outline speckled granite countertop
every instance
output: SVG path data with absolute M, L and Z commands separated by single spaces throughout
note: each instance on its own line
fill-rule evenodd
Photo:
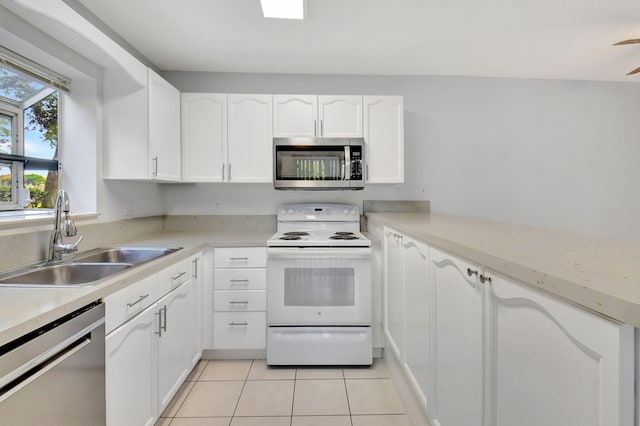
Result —
M 234 247 L 266 246 L 266 241 L 274 232 L 206 232 L 174 232 L 154 234 L 136 240 L 123 242 L 117 245 L 185 247 L 182 250 L 156 260 L 133 267 L 89 287 L 63 288 L 14 288 L 4 287 L 0 288 L 0 346 L 85 305 L 111 294 L 133 283 L 207 247 Z
M 640 327 L 640 243 L 630 242 L 564 232 L 433 213 L 367 213 L 370 233 L 384 225 L 391 227 L 409 236 L 445 250 L 507 276 L 619 321 Z

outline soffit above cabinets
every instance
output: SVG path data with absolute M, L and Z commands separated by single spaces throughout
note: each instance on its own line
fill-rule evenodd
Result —
M 259 0 L 189 0 L 182 2 L 147 0 L 130 1 L 124 0 L 65 0 L 94 14 L 162 70 L 186 71 L 336 74 L 441 75 L 593 80 L 638 82 L 640 78 L 624 74 L 638 65 L 640 48 L 621 49 L 611 46 L 617 41 L 639 36 L 640 4 L 635 0 L 609 2 L 598 0 L 526 0 L 513 2 L 462 0 L 455 2 L 428 0 L 308 0 L 306 20 L 263 19 Z

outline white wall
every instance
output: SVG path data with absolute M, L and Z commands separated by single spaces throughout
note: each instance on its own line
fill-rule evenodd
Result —
M 333 76 L 168 72 L 164 76 L 183 92 L 362 94 L 404 95 L 405 105 L 405 183 L 401 185 L 371 185 L 361 192 L 280 192 L 267 185 L 200 184 L 163 186 L 165 209 L 170 214 L 254 213 L 273 214 L 280 203 L 311 200 L 351 202 L 358 203 L 363 199 L 430 199 L 433 211 L 640 241 L 640 162 L 640 122 L 637 118 L 640 105 L 640 84 L 595 82 L 454 77 Z
M 70 78 L 72 82 L 69 94 L 63 95 L 60 160 L 63 166 L 59 187 L 68 191 L 70 195 L 72 211 L 76 213 L 100 213 L 100 220 L 105 221 L 164 214 L 160 190 L 156 184 L 115 182 L 105 182 L 101 180 L 102 170 L 101 143 L 102 136 L 101 117 L 101 68 L 71 50 L 0 5 L 0 44 L 20 54 Z

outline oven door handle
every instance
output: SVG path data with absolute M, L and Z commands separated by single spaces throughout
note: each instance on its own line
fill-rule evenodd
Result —
M 268 258 L 273 259 L 302 258 L 338 258 L 342 259 L 346 258 L 351 259 L 366 259 L 371 257 L 372 251 L 370 247 L 351 247 L 329 248 L 311 248 L 307 247 L 299 248 L 279 248 L 271 247 L 267 249 Z

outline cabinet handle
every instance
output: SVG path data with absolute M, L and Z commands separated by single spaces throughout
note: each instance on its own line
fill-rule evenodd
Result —
M 367 164 L 365 165 L 366 181 L 370 180 L 369 179 L 369 165 Z
M 194 265 L 194 275 L 192 276 L 194 279 L 198 279 L 198 258 L 196 258 L 192 261 Z
M 228 181 L 231 181 L 232 177 L 231 176 L 231 165 L 229 162 L 228 167 Z
M 129 308 L 134 306 L 139 303 L 143 300 L 149 296 L 149 294 L 144 294 L 146 295 L 141 295 L 138 300 L 132 303 L 127 303 L 127 305 Z
M 248 326 L 248 322 L 231 322 L 227 324 L 230 326 Z
M 154 156 L 152 160 L 152 174 L 154 177 L 157 176 L 158 166 L 158 156 Z
M 481 274 L 480 273 L 479 278 L 481 283 L 484 284 L 486 282 L 487 282 L 491 283 L 492 281 L 491 277 L 487 275 Z
M 317 136 L 318 132 L 317 127 L 317 119 L 314 119 L 314 137 Z
M 249 283 L 249 279 L 231 279 L 228 281 L 232 284 L 239 283 L 243 283 L 247 284 Z
M 247 257 L 231 257 L 228 259 L 232 262 L 237 261 L 245 261 L 245 262 L 249 260 L 249 258 Z
M 250 302 L 246 301 L 230 301 L 229 304 L 247 304 Z
M 167 307 L 165 304 L 162 309 L 164 313 L 164 320 L 163 325 L 162 327 L 164 332 L 168 331 L 167 330 Z
M 222 181 L 226 180 L 225 179 L 225 166 L 223 162 L 222 164 Z
M 158 325 L 159 323 L 158 331 L 154 332 L 160 337 L 162 337 L 162 332 L 165 331 L 166 333 L 166 305 L 164 305 L 164 307 L 159 309 L 157 313 L 155 315 L 159 316 L 158 317 Z M 163 323 L 163 310 L 164 312 L 164 326 Z
M 173 277 L 171 277 L 172 280 L 176 280 L 180 278 L 181 277 L 186 274 L 186 270 L 185 272 L 182 272 L 177 275 Z
M 322 137 L 324 132 L 323 127 L 323 121 L 321 118 L 320 123 L 320 136 Z
M 473 275 L 478 275 L 478 271 L 476 270 L 472 270 L 471 268 L 467 268 L 467 274 L 470 278 Z M 482 281 L 482 274 L 481 276 L 480 275 Z

